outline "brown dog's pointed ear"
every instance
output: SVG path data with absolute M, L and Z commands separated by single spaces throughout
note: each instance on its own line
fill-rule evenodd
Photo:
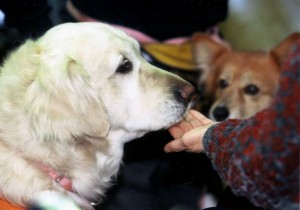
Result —
M 208 74 L 211 69 L 210 70 L 211 65 L 218 56 L 225 52 L 228 52 L 230 49 L 228 44 L 223 44 L 216 41 L 213 38 L 206 34 L 200 33 L 195 33 L 192 37 L 191 41 L 192 45 L 192 52 L 196 66 L 200 70 L 201 74 L 201 79 L 202 81 L 207 79 Z
M 292 50 L 292 46 L 298 41 L 296 40 L 300 40 L 300 33 L 298 32 L 296 32 L 289 35 L 289 36 L 279 43 L 276 47 L 271 50 L 271 56 L 272 54 L 275 58 L 277 63 L 281 66 L 283 61 L 284 61 L 291 51 Z

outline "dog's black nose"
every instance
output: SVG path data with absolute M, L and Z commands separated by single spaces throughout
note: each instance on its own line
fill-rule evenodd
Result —
M 221 107 L 217 107 L 213 110 L 213 114 L 212 112 L 214 118 L 218 121 L 222 121 L 226 119 L 227 119 L 228 115 L 229 117 L 229 112 L 227 108 L 223 106 Z
M 188 102 L 190 102 L 195 92 L 195 89 L 193 85 L 189 84 L 186 85 L 184 85 L 182 89 L 181 87 L 180 91 L 179 89 L 180 97 L 183 99 Z

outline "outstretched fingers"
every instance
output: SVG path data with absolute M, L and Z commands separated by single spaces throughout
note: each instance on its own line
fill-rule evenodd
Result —
M 209 127 L 215 123 L 215 122 L 207 118 L 199 112 L 195 110 L 190 110 L 186 115 L 180 122 L 173 126 L 169 128 L 169 133 L 173 136 L 174 140 L 166 144 L 164 148 L 165 152 L 178 152 L 183 151 L 199 153 L 199 152 L 203 152 L 204 148 L 203 147 L 203 138 L 204 134 Z
M 202 127 L 198 127 L 198 128 L 193 129 L 183 134 L 181 137 L 170 142 L 164 147 L 165 152 L 178 152 L 183 151 L 199 153 L 203 151 L 202 137 L 204 131 Z

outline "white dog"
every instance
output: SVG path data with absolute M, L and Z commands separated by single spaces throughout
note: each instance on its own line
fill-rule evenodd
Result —
M 174 75 L 150 65 L 140 55 L 138 43 L 124 33 L 107 25 L 96 23 L 68 23 L 54 27 L 38 40 L 26 42 L 9 56 L 1 69 L 0 88 L 0 196 L 14 204 L 26 206 L 37 193 L 44 191 L 57 191 L 69 196 L 84 209 L 93 209 L 89 202 L 99 199 L 109 185 L 111 176 L 115 175 L 121 162 L 123 145 L 126 141 L 141 136 L 150 131 L 166 128 L 179 121 L 187 111 L 194 88 L 189 83 Z

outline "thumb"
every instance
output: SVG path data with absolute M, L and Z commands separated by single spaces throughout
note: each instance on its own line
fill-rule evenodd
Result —
M 187 149 L 183 146 L 185 145 L 182 145 L 181 139 L 176 139 L 174 140 L 173 140 L 167 144 L 165 145 L 164 150 L 166 153 L 175 152 L 179 152 L 185 150 L 183 149 Z
M 207 127 L 208 126 L 202 126 L 204 127 L 199 127 L 191 130 L 185 133 L 181 138 L 177 139 L 174 140 L 168 143 L 164 148 L 165 152 L 169 153 L 170 152 L 177 152 L 185 150 L 185 151 L 198 153 L 203 152 L 203 134 L 205 131 Z

